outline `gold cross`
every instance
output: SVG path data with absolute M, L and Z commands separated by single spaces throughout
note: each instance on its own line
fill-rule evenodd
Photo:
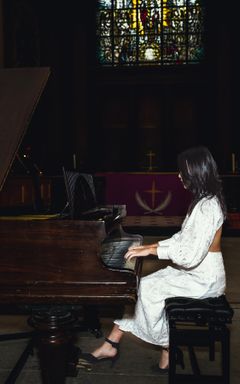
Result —
M 156 207 L 155 206 L 156 195 L 162 192 L 161 190 L 156 189 L 156 185 L 155 180 L 154 181 L 153 179 L 152 186 L 151 190 L 150 190 L 143 191 L 151 194 L 152 204 L 152 208 Z

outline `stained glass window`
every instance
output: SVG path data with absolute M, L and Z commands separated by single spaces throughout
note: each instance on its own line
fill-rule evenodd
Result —
M 99 0 L 97 10 L 97 28 L 98 50 L 98 60 L 100 64 L 107 66 L 157 65 L 170 65 L 191 64 L 200 63 L 204 56 L 203 41 L 204 32 L 203 25 L 204 8 L 201 0 Z

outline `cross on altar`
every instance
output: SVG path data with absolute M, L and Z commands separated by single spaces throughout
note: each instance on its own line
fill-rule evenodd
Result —
M 152 186 L 150 190 L 146 190 L 145 192 L 149 193 L 151 196 L 152 208 L 155 208 L 156 195 L 160 193 L 162 193 L 162 191 L 157 189 L 156 187 L 156 183 L 154 179 L 152 182 Z

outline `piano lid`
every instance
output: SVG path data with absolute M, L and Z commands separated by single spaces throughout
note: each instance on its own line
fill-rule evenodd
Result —
M 25 134 L 32 115 L 34 111 L 49 77 L 51 71 L 46 67 L 34 68 L 22 68 L 0 69 L 0 190 L 1 190 L 13 162 L 19 147 Z

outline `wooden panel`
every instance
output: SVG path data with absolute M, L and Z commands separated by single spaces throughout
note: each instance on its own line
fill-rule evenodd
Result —
M 50 207 L 51 203 L 51 178 L 40 177 L 35 183 L 31 177 L 11 177 L 7 179 L 4 187 L 0 193 L 0 207 L 3 208 L 26 207 L 32 207 L 36 204 L 36 200 L 40 199 L 41 201 L 44 208 Z

